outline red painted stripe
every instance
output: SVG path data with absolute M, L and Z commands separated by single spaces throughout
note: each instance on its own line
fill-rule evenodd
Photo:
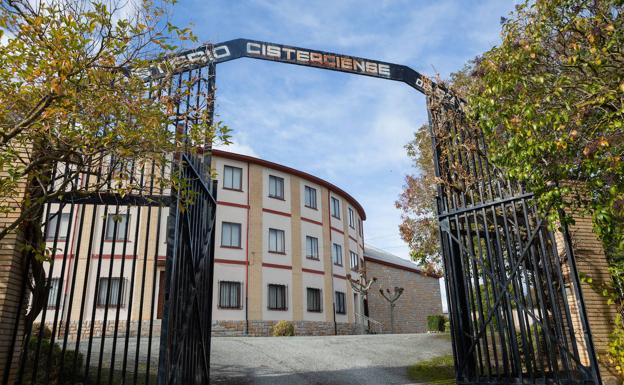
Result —
M 135 256 L 130 254 L 126 254 L 125 256 L 122 254 L 102 254 L 101 257 L 103 259 L 109 259 L 111 258 L 116 259 L 120 259 L 124 258 L 127 259 L 131 259 L 135 258 Z M 92 258 L 98 258 L 101 256 L 98 254 L 92 254 Z
M 219 259 L 215 258 L 214 262 L 216 263 L 231 264 L 245 265 L 248 263 L 245 261 L 235 260 L 223 259 Z
M 315 274 L 324 275 L 324 271 L 314 270 L 312 269 L 302 268 L 303 273 L 304 272 L 311 273 Z
M 262 266 L 265 267 L 276 268 L 283 269 L 292 270 L 292 266 L 276 264 L 268 263 L 264 263 L 263 261 Z
M 347 278 L 348 277 L 337 274 L 333 274 L 333 277 L 341 279 L 345 279 L 346 280 Z
M 261 211 L 270 213 L 287 217 L 291 217 L 291 214 L 275 210 L 264 208 Z
M 316 224 L 320 226 L 323 226 L 323 223 L 315 220 L 304 217 L 301 217 L 301 220 L 304 221 L 311 223 Z
M 231 202 L 221 201 L 216 202 L 221 205 L 235 207 L 247 209 L 249 209 L 249 205 L 240 204 Z
M 358 240 L 350 235 L 349 234 L 349 238 L 355 242 L 357 243 L 355 244 L 358 244 Z
M 332 226 L 331 225 L 331 229 L 340 233 L 344 235 L 344 231 L 341 230 Z

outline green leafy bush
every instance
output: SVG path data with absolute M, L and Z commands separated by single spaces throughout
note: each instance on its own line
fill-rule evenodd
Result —
M 447 321 L 447 318 L 443 315 L 429 315 L 427 318 L 427 323 L 428 331 L 433 332 L 444 332 L 445 330 L 445 325 Z
M 24 370 L 24 378 L 30 380 L 33 374 L 35 361 L 37 361 L 37 370 L 36 377 L 32 384 L 37 385 L 41 384 L 68 385 L 82 382 L 83 355 L 72 350 L 66 350 L 62 358 L 62 348 L 57 344 L 52 344 L 48 338 L 42 338 L 39 344 L 37 336 L 32 336 L 28 344 L 28 350 Z M 74 367 L 74 358 L 77 353 L 76 364 Z M 39 349 L 38 358 L 36 356 Z
M 282 320 L 277 323 L 272 327 L 271 332 L 272 336 L 293 336 L 295 335 L 294 326 L 291 322 Z

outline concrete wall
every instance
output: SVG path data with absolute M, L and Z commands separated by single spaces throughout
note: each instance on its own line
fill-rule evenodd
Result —
M 439 280 L 435 278 L 379 263 L 367 258 L 366 262 L 367 274 L 372 277 L 377 277 L 377 282 L 373 285 L 368 297 L 369 317 L 384 324 L 384 332 L 390 332 L 391 328 L 390 317 L 390 304 L 379 293 L 380 288 L 392 290 L 395 286 L 404 287 L 404 292 L 396 303 L 394 315 L 396 333 L 418 333 L 427 331 L 427 315 L 442 314 Z

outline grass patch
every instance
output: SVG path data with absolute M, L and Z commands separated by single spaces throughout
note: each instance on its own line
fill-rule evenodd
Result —
M 430 384 L 455 384 L 455 375 L 454 364 L 452 355 L 445 355 L 419 362 L 408 367 L 407 371 L 409 379 L 418 382 L 422 382 Z

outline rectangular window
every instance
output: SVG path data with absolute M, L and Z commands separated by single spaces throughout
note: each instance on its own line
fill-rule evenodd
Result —
M 270 175 L 269 178 L 269 197 L 279 199 L 284 199 L 284 179 L 276 176 Z
M 306 207 L 314 209 L 317 209 L 317 202 L 316 189 L 313 188 L 308 186 L 305 186 L 304 195 L 304 203 Z
M 241 282 L 223 281 L 219 281 L 219 308 L 230 309 L 241 309 Z
M 100 278 L 99 281 L 97 295 L 97 306 L 125 306 L 126 278 Z
M 224 167 L 223 184 L 223 188 L 233 190 L 242 191 L 242 169 L 237 167 L 229 166 L 225 165 Z
M 46 240 L 54 240 L 56 234 L 57 236 L 57 240 L 66 240 L 68 235 L 70 214 L 68 213 L 55 213 L 49 215 L 47 223 L 46 236 Z M 58 232 L 56 231 L 58 226 Z
M 362 222 L 360 218 L 358 218 L 358 231 L 361 237 L 363 236 L 363 231 Z
M 316 288 L 307 288 L 307 311 L 312 312 L 322 312 L 321 300 L 322 296 L 321 295 L 321 290 Z
M 333 197 L 331 197 L 331 212 L 332 216 L 338 219 L 340 219 L 340 202 L 337 198 Z
M 268 284 L 268 310 L 287 310 L 287 303 L 286 286 L 284 285 Z
M 269 229 L 269 252 L 278 253 L 285 253 L 285 232 L 282 230 L 273 229 Z
M 106 230 L 105 239 L 108 240 L 125 240 L 127 235 L 127 228 L 129 220 L 129 214 L 125 213 L 121 214 L 107 214 Z
M 341 266 L 343 265 L 342 256 L 342 246 L 338 244 L 334 243 L 332 246 L 332 255 L 333 263 L 336 265 Z
M 335 294 L 335 299 L 336 313 L 339 314 L 346 314 L 346 312 L 345 293 L 343 292 L 336 291 Z
M 309 259 L 314 259 L 318 260 L 319 258 L 318 243 L 318 238 L 313 237 L 309 236 L 306 236 L 306 257 Z
M 355 229 L 355 218 L 353 209 L 350 207 L 348 208 L 349 226 L 354 229 Z
M 55 308 L 57 307 L 56 302 L 60 287 L 60 279 L 58 278 L 52 278 L 50 282 L 50 287 L 48 295 L 47 307 L 50 308 Z
M 221 246 L 226 247 L 241 248 L 241 224 L 235 223 L 226 222 L 222 222 L 221 242 Z
M 358 254 L 352 251 L 350 251 L 350 256 L 351 270 L 357 270 L 359 266 L 359 258 Z

